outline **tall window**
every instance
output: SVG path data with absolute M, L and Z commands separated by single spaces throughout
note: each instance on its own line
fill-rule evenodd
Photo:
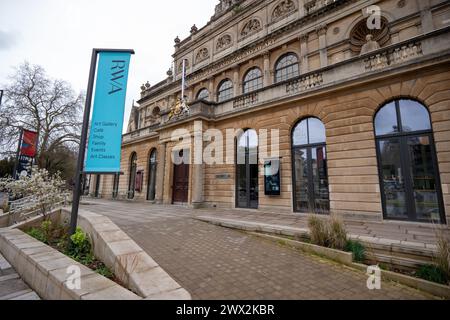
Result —
M 261 70 L 259 68 L 255 67 L 255 68 L 250 69 L 246 74 L 244 78 L 243 85 L 243 91 L 244 93 L 248 93 L 259 89 L 263 87 L 263 78 Z
M 156 180 L 157 160 L 157 152 L 154 148 L 150 154 L 149 161 L 148 187 L 147 190 L 147 200 L 152 201 L 156 200 L 155 199 L 155 192 Z
M 243 208 L 251 208 L 255 209 L 258 208 L 258 149 L 258 137 L 256 131 L 252 129 L 247 129 L 237 140 L 236 149 L 236 207 Z
M 437 161 L 429 112 L 421 103 L 410 99 L 399 99 L 391 102 L 383 106 L 377 113 L 374 121 L 377 144 L 377 153 L 384 215 L 386 219 L 405 220 L 425 222 L 445 222 L 445 218 L 439 179 Z
M 135 195 L 136 176 L 137 174 L 137 155 L 134 151 L 130 159 L 130 167 L 129 178 L 128 195 L 128 199 L 133 199 Z
M 217 95 L 218 97 L 218 102 L 221 102 L 232 98 L 233 96 L 233 84 L 231 80 L 227 79 L 221 82 L 219 86 Z
M 293 169 L 294 210 L 297 212 L 302 212 L 322 214 L 327 214 L 330 208 L 329 201 L 329 196 L 326 149 L 326 140 L 325 127 L 319 119 L 311 117 L 303 120 L 296 125 L 293 131 L 292 136 Z
M 290 79 L 299 76 L 299 64 L 297 55 L 293 53 L 289 53 L 282 56 L 277 62 L 275 68 L 275 81 L 276 83 Z
M 209 91 L 205 88 L 204 88 L 200 90 L 197 95 L 197 100 L 208 100 L 209 98 Z

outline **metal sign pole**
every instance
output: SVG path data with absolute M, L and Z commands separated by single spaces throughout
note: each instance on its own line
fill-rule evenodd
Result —
M 97 49 L 93 49 L 91 59 L 91 63 L 88 83 L 82 129 L 79 150 L 76 172 L 75 184 L 73 192 L 73 197 L 69 235 L 69 236 L 73 235 L 76 231 L 78 214 L 80 198 L 81 194 L 81 188 L 82 174 L 86 149 L 86 145 L 88 133 L 90 114 L 91 106 L 94 86 L 98 52 Z
M 20 152 L 22 144 L 23 134 L 23 132 L 24 130 L 22 126 L 20 129 L 20 132 L 18 146 L 16 156 L 16 158 L 12 175 L 14 180 L 15 180 L 19 177 L 17 177 L 17 172 L 19 160 Z

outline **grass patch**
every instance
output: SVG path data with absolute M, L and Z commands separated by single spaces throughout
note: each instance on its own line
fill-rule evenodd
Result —
M 444 270 L 442 270 L 439 266 L 428 264 L 427 265 L 421 266 L 415 275 L 420 278 L 429 281 L 441 284 L 447 285 L 449 281 L 449 280 Z
M 363 263 L 366 259 L 366 249 L 364 245 L 358 241 L 348 240 L 346 243 L 344 250 L 347 252 L 352 252 L 354 261 L 361 263 Z

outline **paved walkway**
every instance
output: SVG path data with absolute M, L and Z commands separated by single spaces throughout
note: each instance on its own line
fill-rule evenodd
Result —
M 40 300 L 39 296 L 26 285 L 20 277 L 15 271 L 4 257 L 0 253 L 0 300 Z
M 426 299 L 430 296 L 403 286 L 389 282 L 383 282 L 382 291 L 369 291 L 366 286 L 366 274 L 336 264 L 242 232 L 220 227 L 192 219 L 196 215 L 201 215 L 209 212 L 204 210 L 194 210 L 181 207 L 150 205 L 146 203 L 115 202 L 103 200 L 87 200 L 91 205 L 82 205 L 83 209 L 108 216 L 126 232 L 176 280 L 191 293 L 193 299 L 246 299 L 253 300 L 276 299 Z

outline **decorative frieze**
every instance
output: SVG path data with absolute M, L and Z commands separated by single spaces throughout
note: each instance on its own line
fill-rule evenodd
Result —
M 407 44 L 392 49 L 392 48 L 382 52 L 378 52 L 368 57 L 363 61 L 364 65 L 366 71 L 373 71 L 382 69 L 387 67 L 393 65 L 399 64 L 413 59 L 419 57 L 423 55 L 421 44 L 420 42 L 415 42 Z
M 308 90 L 314 88 L 323 84 L 323 78 L 322 73 L 318 73 L 316 74 L 312 74 L 301 78 L 295 79 L 286 84 L 286 93 L 289 94 L 297 93 Z
M 258 94 L 257 92 L 253 92 L 237 98 L 233 101 L 233 108 L 245 108 L 253 105 L 257 103 L 258 103 Z

